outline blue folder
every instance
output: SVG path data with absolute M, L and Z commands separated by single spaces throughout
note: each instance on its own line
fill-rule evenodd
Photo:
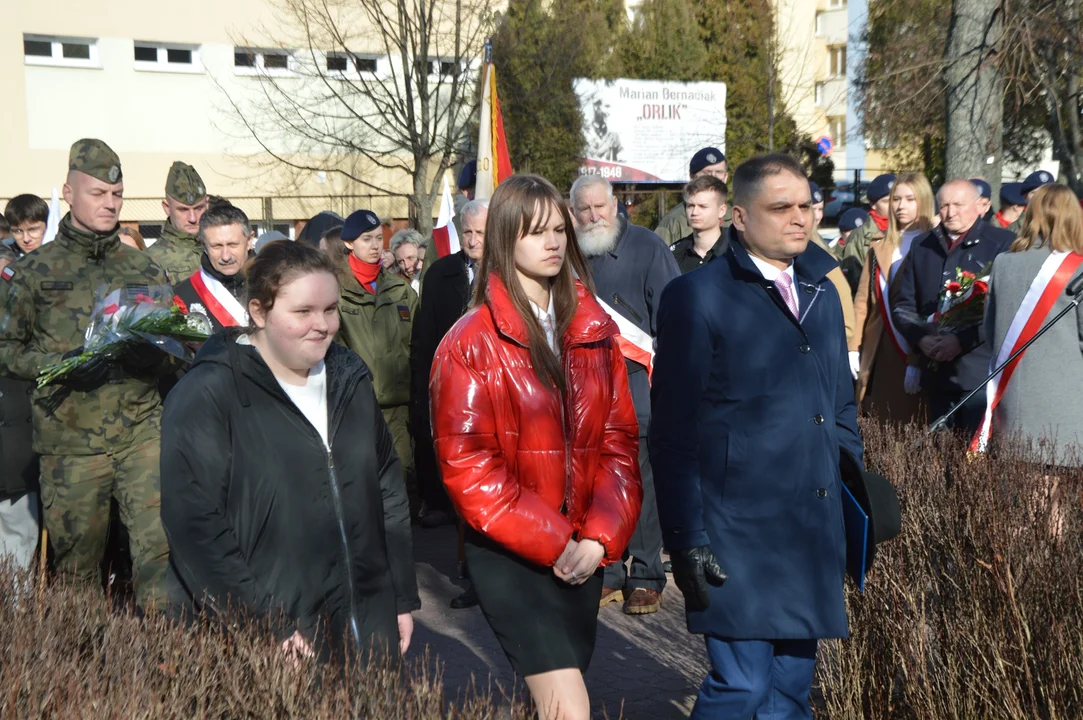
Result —
M 846 540 L 846 562 L 847 572 L 857 585 L 859 591 L 864 592 L 869 523 L 868 516 L 848 488 L 843 483 L 842 488 L 843 493 L 842 497 Z

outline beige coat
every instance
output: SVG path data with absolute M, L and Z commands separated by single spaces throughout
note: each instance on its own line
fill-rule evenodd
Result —
M 854 303 L 851 297 L 850 287 L 840 268 L 836 267 L 828 273 L 827 277 L 837 289 L 841 302 L 847 341 L 849 345 L 857 332 L 858 326 L 856 320 Z M 810 239 L 830 254 L 832 250 L 818 233 L 813 233 Z
M 885 326 L 878 301 L 877 290 L 872 278 L 876 268 L 891 268 L 892 252 L 881 239 L 872 241 L 863 267 L 854 301 L 855 318 L 858 329 L 849 345 L 849 351 L 860 351 L 860 372 L 855 391 L 856 400 L 864 413 L 878 416 L 882 419 L 905 423 L 913 419 L 924 419 L 921 396 L 906 394 L 903 387 L 907 364 L 916 364 L 917 358 L 913 355 L 905 359 L 901 357 L 891 338 L 887 336 L 891 329 Z

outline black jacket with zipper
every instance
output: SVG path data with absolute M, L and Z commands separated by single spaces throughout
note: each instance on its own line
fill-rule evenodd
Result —
M 349 648 L 366 652 L 372 643 L 397 647 L 397 615 L 420 608 L 413 562 L 409 510 L 401 466 L 372 388 L 370 373 L 357 354 L 332 343 L 325 358 L 331 453 L 327 451 L 317 431 L 286 395 L 255 347 L 236 344 L 236 332 L 214 335 L 201 350 L 190 369 L 168 398 L 163 419 L 161 463 L 161 515 L 171 549 L 171 599 L 180 607 L 197 607 L 217 616 L 227 607 L 242 608 L 251 617 L 269 619 L 285 638 L 298 628 L 323 659 Z

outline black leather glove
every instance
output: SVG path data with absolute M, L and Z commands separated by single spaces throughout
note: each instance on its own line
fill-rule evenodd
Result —
M 708 583 L 719 588 L 729 579 L 709 546 L 702 546 L 671 553 L 671 559 L 674 581 L 683 594 L 687 611 L 702 611 L 707 609 L 710 603 Z
M 87 392 L 107 383 L 113 370 L 111 358 L 99 354 L 94 356 L 88 361 L 75 368 L 64 378 L 64 382 L 73 389 L 82 392 Z M 64 360 L 80 355 L 84 352 L 84 348 L 81 346 L 64 354 Z
M 146 342 L 140 341 L 133 343 L 126 343 L 119 362 L 129 371 L 138 374 L 143 374 L 162 363 L 165 353 L 156 346 Z

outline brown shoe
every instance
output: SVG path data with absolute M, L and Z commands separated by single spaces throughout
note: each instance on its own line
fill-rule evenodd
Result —
M 607 605 L 613 602 L 619 602 L 624 600 L 624 595 L 622 590 L 607 587 L 603 587 L 599 605 L 599 608 L 603 608 Z
M 636 588 L 626 600 L 623 607 L 623 613 L 631 615 L 650 614 L 658 611 L 661 603 L 661 596 L 659 592 L 644 588 Z

